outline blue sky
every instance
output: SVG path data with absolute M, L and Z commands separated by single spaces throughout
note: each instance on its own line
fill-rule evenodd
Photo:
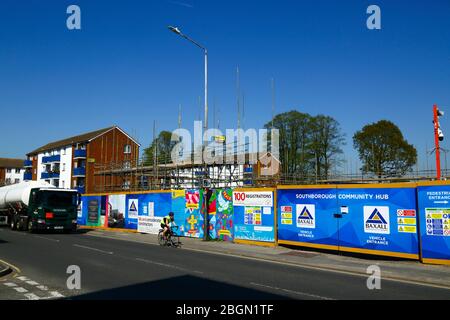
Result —
M 215 104 L 222 128 L 235 128 L 237 119 L 235 72 L 238 65 L 241 72 L 241 89 L 245 95 L 245 127 L 261 128 L 271 117 L 271 77 L 276 79 L 277 112 L 296 110 L 313 114 L 327 114 L 338 120 L 347 136 L 346 156 L 356 166 L 356 157 L 351 139 L 354 133 L 367 123 L 388 119 L 399 125 L 408 141 L 418 147 L 421 170 L 426 167 L 425 148 L 433 145 L 432 107 L 435 102 L 449 113 L 442 120 L 442 128 L 450 140 L 450 1 L 337 1 L 278 1 L 154 0 L 149 1 L 57 0 L 1 0 L 0 5 L 0 103 L 1 118 L 0 157 L 20 157 L 37 147 L 50 141 L 116 124 L 138 138 L 145 147 L 151 142 L 153 121 L 157 120 L 159 130 L 174 130 L 177 126 L 178 105 L 182 103 L 184 127 L 190 129 L 201 112 L 198 100 L 203 94 L 203 56 L 200 50 L 167 30 L 167 25 L 180 26 L 185 33 L 207 46 L 210 57 L 210 122 Z M 69 31 L 66 27 L 66 7 L 71 4 L 80 5 L 82 15 L 82 31 Z M 382 13 L 382 31 L 371 31 L 366 28 L 366 9 L 371 4 L 380 5 Z M 434 164 L 430 155 L 429 166 Z

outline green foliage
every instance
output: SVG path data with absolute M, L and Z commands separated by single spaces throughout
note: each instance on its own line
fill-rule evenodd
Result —
M 344 136 L 337 121 L 331 117 L 320 115 L 314 117 L 308 114 L 295 111 L 288 112 L 276 115 L 273 120 L 273 127 L 279 130 L 280 136 L 280 157 L 283 173 L 293 178 L 306 180 L 317 176 L 318 179 L 327 179 L 329 175 L 331 167 L 338 162 L 337 156 L 343 152 L 341 148 L 345 143 Z M 272 126 L 272 120 L 264 126 L 269 130 Z
M 364 126 L 361 131 L 356 132 L 353 138 L 354 146 L 359 153 L 359 157 L 363 164 L 362 171 L 366 173 L 374 173 L 378 178 L 385 177 L 401 176 L 410 171 L 417 161 L 417 151 L 414 146 L 409 144 L 404 138 L 399 128 L 392 122 L 386 120 L 382 120 L 378 122 Z
M 154 164 L 155 151 L 156 153 L 156 159 L 158 164 L 172 163 L 171 156 L 172 149 L 176 145 L 177 141 L 171 141 L 172 137 L 172 133 L 168 131 L 161 131 L 157 138 L 153 141 L 149 147 L 144 150 L 144 165 L 148 166 Z

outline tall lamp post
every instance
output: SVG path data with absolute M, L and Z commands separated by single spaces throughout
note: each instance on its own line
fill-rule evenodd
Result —
M 208 52 L 206 48 L 200 44 L 183 33 L 181 31 L 178 27 L 168 26 L 168 29 L 178 35 L 182 37 L 195 45 L 204 51 L 204 70 L 205 74 L 204 95 L 204 100 L 205 98 L 204 105 L 204 130 L 206 131 L 208 128 Z
M 204 71 L 205 75 L 204 92 L 204 131 L 206 132 L 208 128 L 208 52 L 205 47 L 181 32 L 181 30 L 177 27 L 172 26 L 168 26 L 168 29 L 178 35 L 192 43 L 204 51 Z M 203 239 L 207 241 L 209 233 L 208 210 L 208 205 L 207 200 L 208 198 L 205 193 L 204 200 L 203 216 L 204 220 L 204 235 Z M 204 177 L 202 180 L 202 185 L 204 185 L 207 173 L 207 169 L 206 162 L 203 160 L 204 164 Z M 202 154 L 202 160 L 203 156 Z

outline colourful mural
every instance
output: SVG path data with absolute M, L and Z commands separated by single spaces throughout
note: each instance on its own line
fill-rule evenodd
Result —
M 233 241 L 234 235 L 233 212 L 232 189 L 220 189 L 215 192 L 215 203 L 216 209 L 214 229 L 215 229 L 216 237 L 217 239 L 225 241 Z
M 204 233 L 203 230 L 204 221 L 202 212 L 203 198 L 203 192 L 200 190 L 193 189 L 189 190 L 186 190 L 185 197 L 185 210 L 184 231 L 184 236 L 189 237 L 199 238 L 203 238 Z

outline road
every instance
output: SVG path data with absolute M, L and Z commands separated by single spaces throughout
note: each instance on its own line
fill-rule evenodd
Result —
M 207 299 L 219 300 L 224 299 L 312 299 L 316 300 L 337 299 L 450 299 L 450 290 L 401 282 L 383 280 L 381 290 L 368 290 L 366 284 L 367 278 L 362 276 L 305 268 L 258 260 L 179 249 L 106 238 L 95 237 L 86 232 L 68 235 L 64 234 L 33 234 L 0 228 L 0 259 L 13 265 L 20 269 L 18 273 L 0 279 L 0 299 L 155 299 L 159 300 L 174 299 L 188 300 Z M 69 276 L 66 272 L 68 267 L 74 265 L 79 266 L 81 271 L 81 290 L 68 290 L 66 283 Z

